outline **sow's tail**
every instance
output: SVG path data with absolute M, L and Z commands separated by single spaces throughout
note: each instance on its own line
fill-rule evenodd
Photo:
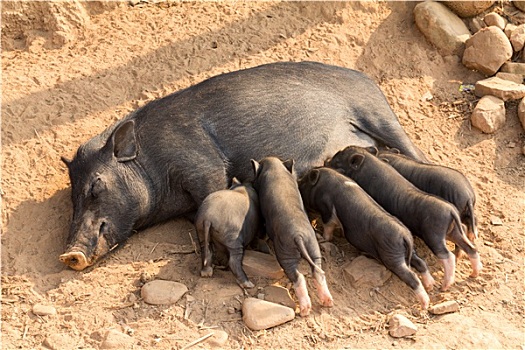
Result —
M 301 237 L 297 237 L 295 241 L 298 248 L 303 258 L 309 263 L 312 268 L 312 269 L 321 274 L 324 275 L 325 273 L 320 267 L 315 264 L 310 255 L 305 245 L 304 241 Z

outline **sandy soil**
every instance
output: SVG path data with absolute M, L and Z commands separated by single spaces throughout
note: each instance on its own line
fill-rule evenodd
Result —
M 46 338 L 56 348 L 99 348 L 107 329 L 115 329 L 132 335 L 135 349 L 178 349 L 217 328 L 229 333 L 228 348 L 524 348 L 523 286 L 524 280 L 524 194 L 525 158 L 521 152 L 525 136 L 516 114 L 516 103 L 508 103 L 507 124 L 494 135 L 486 135 L 470 127 L 469 115 L 476 98 L 457 89 L 461 83 L 473 83 L 482 76 L 463 67 L 457 57 L 441 57 L 416 28 L 412 16 L 413 3 L 311 3 L 255 2 L 144 4 L 133 7 L 123 2 L 110 12 L 92 14 L 89 20 L 82 21 L 75 39 L 58 46 L 49 45 L 50 33 L 43 30 L 34 31 L 21 50 L 2 51 L 2 348 L 43 349 Z M 188 221 L 176 220 L 135 234 L 126 245 L 93 267 L 79 273 L 64 267 L 57 259 L 64 249 L 72 210 L 67 172 L 59 156 L 71 156 L 79 145 L 118 119 L 148 101 L 200 81 L 215 74 L 279 60 L 313 60 L 363 70 L 379 84 L 414 142 L 435 162 L 462 170 L 473 184 L 478 196 L 477 211 L 480 235 L 477 244 L 485 267 L 478 279 L 469 278 L 470 266 L 466 259 L 458 263 L 457 283 L 445 294 L 436 289 L 430 293 L 432 303 L 456 299 L 461 307 L 459 312 L 437 317 L 421 311 L 409 288 L 395 277 L 377 289 L 352 287 L 340 268 L 358 254 L 340 237 L 335 239 L 344 255 L 326 256 L 327 279 L 337 305 L 331 309 L 320 308 L 315 295 L 313 314 L 267 331 L 251 332 L 241 322 L 240 301 L 245 297 L 229 271 L 217 271 L 212 279 L 199 278 L 199 257 L 190 250 L 194 229 Z M 185 296 L 173 306 L 151 306 L 140 300 L 140 286 L 151 277 L 185 282 L 196 302 L 188 303 Z M 397 340 L 388 336 L 387 319 L 394 311 L 408 316 L 419 328 L 415 337 Z M 417 244 L 438 282 L 443 278 L 442 268 L 424 246 Z M 36 317 L 31 310 L 36 302 L 56 307 L 57 315 Z M 289 287 L 287 280 L 255 279 L 258 288 L 276 282 Z M 492 225 L 492 218 L 501 218 L 502 225 Z M 207 348 L 210 344 L 200 343 L 195 348 Z

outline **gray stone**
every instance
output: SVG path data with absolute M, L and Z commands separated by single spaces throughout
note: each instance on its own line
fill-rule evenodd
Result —
M 465 43 L 470 36 L 470 32 L 461 19 L 441 3 L 430 1 L 425 1 L 415 6 L 414 11 L 414 15 L 416 24 L 425 37 L 444 55 L 461 54 L 465 48 Z
M 51 334 L 44 340 L 43 345 L 52 350 L 67 350 L 74 349 L 78 347 L 78 341 L 69 335 L 61 333 Z
M 350 281 L 354 287 L 359 288 L 364 287 L 368 287 L 372 288 L 381 286 L 391 277 L 392 273 L 383 265 L 374 260 L 361 255 L 343 266 L 344 271 L 350 279 Z
M 155 280 L 145 284 L 141 290 L 141 296 L 146 303 L 155 305 L 166 304 L 173 304 L 177 302 L 189 289 L 183 284 L 177 282 L 161 280 Z
M 292 298 L 287 288 L 281 286 L 275 285 L 265 286 L 264 291 L 265 297 L 263 298 L 267 301 L 279 304 L 295 309 L 296 307 L 296 303 Z
M 284 277 L 284 272 L 280 266 L 276 259 L 273 255 L 263 253 L 251 250 L 246 250 L 244 256 L 242 265 L 244 270 L 248 276 L 257 276 L 269 278 L 274 279 L 279 279 Z
M 390 318 L 389 323 L 389 334 L 393 337 L 400 338 L 414 335 L 417 331 L 417 327 L 407 318 L 404 316 L 399 314 L 395 314 Z
M 442 314 L 455 312 L 459 310 L 459 305 L 456 301 L 452 300 L 453 301 L 448 301 L 434 305 L 433 306 L 429 308 L 429 312 L 436 315 L 440 315 Z
M 517 25 L 511 23 L 507 23 L 507 25 L 505 27 L 504 31 L 507 37 L 510 39 L 513 29 L 514 31 L 517 27 Z
M 491 95 L 499 98 L 505 101 L 521 99 L 521 98 L 525 97 L 525 85 L 520 83 L 516 83 L 512 81 L 502 79 L 498 77 L 493 77 L 476 82 L 475 89 L 475 96 L 481 97 L 487 95 Z
M 520 74 L 508 73 L 502 72 L 498 72 L 496 75 L 496 77 L 501 79 L 511 81 L 518 84 L 522 84 L 523 82 L 523 76 Z
M 229 337 L 228 333 L 222 330 L 215 330 L 212 336 L 207 339 L 206 342 L 208 344 L 213 348 L 225 348 L 225 346 L 227 342 Z
M 510 36 L 510 41 L 515 52 L 516 51 L 517 52 L 523 49 L 525 42 L 525 25 L 523 24 L 518 26 L 512 31 L 512 32 Z
M 101 344 L 99 349 L 129 349 L 133 348 L 134 344 L 134 339 L 128 335 L 113 329 L 107 331 Z
M 57 312 L 54 306 L 39 304 L 35 304 L 32 309 L 33 314 L 40 316 L 42 316 L 55 315 Z
M 481 19 L 477 17 L 472 17 L 467 20 L 467 25 L 471 33 L 474 34 L 483 28 L 484 28 L 487 26 L 485 22 Z
M 471 116 L 471 124 L 485 133 L 492 133 L 499 129 L 506 121 L 504 101 L 496 97 L 490 95 L 482 97 L 474 109 Z
M 483 20 L 487 26 L 495 26 L 503 30 L 505 29 L 507 23 L 505 19 L 501 16 L 495 12 L 491 12 L 484 16 Z
M 490 75 L 494 75 L 504 63 L 512 57 L 513 51 L 512 46 L 506 36 L 501 29 L 492 26 L 484 28 L 479 31 L 466 41 L 466 47 L 463 56 L 462 62 L 467 68 L 477 70 L 485 74 Z
M 525 76 L 525 63 L 507 62 L 501 66 L 500 72 L 504 72 L 509 73 L 520 74 Z
M 242 307 L 243 321 L 247 327 L 254 331 L 266 329 L 277 326 L 292 320 L 295 318 L 295 311 L 288 307 L 255 298 L 248 298 L 244 300 Z
M 483 12 L 493 5 L 496 1 L 444 1 L 443 3 L 449 8 L 456 14 L 461 17 L 472 17 L 477 15 Z
M 524 130 L 525 128 L 525 98 L 523 99 L 522 99 L 518 105 L 518 116 L 520 121 L 523 128 Z

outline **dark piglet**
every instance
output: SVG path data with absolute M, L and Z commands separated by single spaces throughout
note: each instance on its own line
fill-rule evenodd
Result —
M 384 264 L 387 268 L 393 272 L 413 290 L 423 309 L 429 307 L 429 297 L 425 290 L 432 288 L 434 281 L 425 262 L 417 256 L 413 248 L 413 238 L 408 229 L 399 220 L 388 213 L 382 208 L 354 181 L 332 169 L 326 168 L 319 168 L 310 170 L 299 182 L 299 186 L 303 200 L 307 208 L 320 214 L 323 224 L 325 239 L 330 240 L 333 229 L 336 225 L 340 224 L 347 239 L 353 246 Z M 415 273 L 410 270 L 410 264 L 421 274 L 425 288 Z
M 294 158 L 299 174 L 316 165 L 322 165 L 322 161 L 340 149 L 350 144 L 366 146 L 386 145 L 423 160 L 424 156 L 410 140 L 377 85 L 363 74 L 353 70 L 312 62 L 279 62 L 219 75 L 144 105 L 79 147 L 73 159 L 63 159 L 68 168 L 72 191 L 73 214 L 66 250 L 59 259 L 74 269 L 81 270 L 91 265 L 138 230 L 178 217 L 192 217 L 206 196 L 215 191 L 226 189 L 234 176 L 243 181 L 253 178 L 250 160 L 274 155 L 283 159 Z
M 462 227 L 457 209 L 451 204 L 438 197 L 425 193 L 418 189 L 402 176 L 392 167 L 361 147 L 350 146 L 335 154 L 327 163 L 330 167 L 343 170 L 345 174 L 354 180 L 380 205 L 387 211 L 401 220 L 410 230 L 413 234 L 421 238 L 442 263 L 445 271 L 442 290 L 446 290 L 454 283 L 455 257 L 447 248 L 445 242 L 446 238 L 456 244 L 468 254 L 473 268 L 472 277 L 477 276 L 482 268 L 478 252 L 466 236 Z
M 474 210 L 476 199 L 475 192 L 467 178 L 460 172 L 454 169 L 444 166 L 419 162 L 413 159 L 399 153 L 398 149 L 390 149 L 386 150 L 380 150 L 376 155 L 381 159 L 386 161 L 404 177 L 422 191 L 438 196 L 453 204 L 459 211 L 461 220 L 467 227 L 467 237 L 472 241 L 478 237 Z
M 333 299 L 328 289 L 324 272 L 322 269 L 320 249 L 313 229 L 304 208 L 293 168 L 293 161 L 282 162 L 276 157 L 266 157 L 259 162 L 252 160 L 255 176 L 254 186 L 259 194 L 261 209 L 266 225 L 266 230 L 273 243 L 276 256 L 278 261 L 288 278 L 292 281 L 299 303 L 301 316 L 307 316 L 311 309 L 311 301 L 308 294 L 305 277 L 297 269 L 302 256 L 310 264 L 321 305 L 329 307 L 333 306 Z
M 242 288 L 254 288 L 253 284 L 248 278 L 242 267 L 242 262 L 245 248 L 258 236 L 261 230 L 261 224 L 258 195 L 250 183 L 242 184 L 234 177 L 233 184 L 229 190 L 222 190 L 212 193 L 205 198 L 198 211 L 195 220 L 195 225 L 201 245 L 202 263 L 201 277 L 211 277 L 213 273 L 212 261 L 213 256 L 210 244 L 213 242 L 214 249 L 224 255 L 228 256 L 228 265 Z

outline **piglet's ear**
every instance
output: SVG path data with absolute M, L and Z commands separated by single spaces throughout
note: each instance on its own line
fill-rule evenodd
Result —
M 329 166 L 330 162 L 332 159 L 333 158 L 327 158 L 324 162 L 324 166 L 327 167 Z
M 386 158 L 380 157 L 379 159 L 387 163 L 389 163 L 389 160 Z
M 260 167 L 260 165 L 256 160 L 252 159 L 251 158 L 251 162 L 254 173 L 254 177 L 257 178 Z
M 241 185 L 241 182 L 235 177 L 233 177 L 232 180 L 232 185 Z
M 287 168 L 290 173 L 294 174 L 294 161 L 293 159 L 290 159 L 283 161 L 283 165 Z
M 396 148 L 390 148 L 387 150 L 391 153 L 397 154 L 401 154 L 400 150 Z
M 379 152 L 378 149 L 374 146 L 369 146 L 371 147 L 367 147 L 366 150 L 370 153 L 376 156 L 377 156 L 378 152 Z
M 359 168 L 362 164 L 365 158 L 366 157 L 362 154 L 356 154 L 352 155 L 349 161 L 350 165 L 355 169 Z
M 61 160 L 69 169 L 69 167 L 72 161 L 67 158 L 63 156 L 62 155 Z
M 137 145 L 134 127 L 134 120 L 130 120 L 120 124 L 116 129 L 113 134 L 113 152 L 118 162 L 124 162 L 132 160 L 136 158 L 137 154 Z
M 320 172 L 318 169 L 315 169 L 311 170 L 308 176 L 308 179 L 311 185 L 314 186 L 318 182 L 320 174 Z

